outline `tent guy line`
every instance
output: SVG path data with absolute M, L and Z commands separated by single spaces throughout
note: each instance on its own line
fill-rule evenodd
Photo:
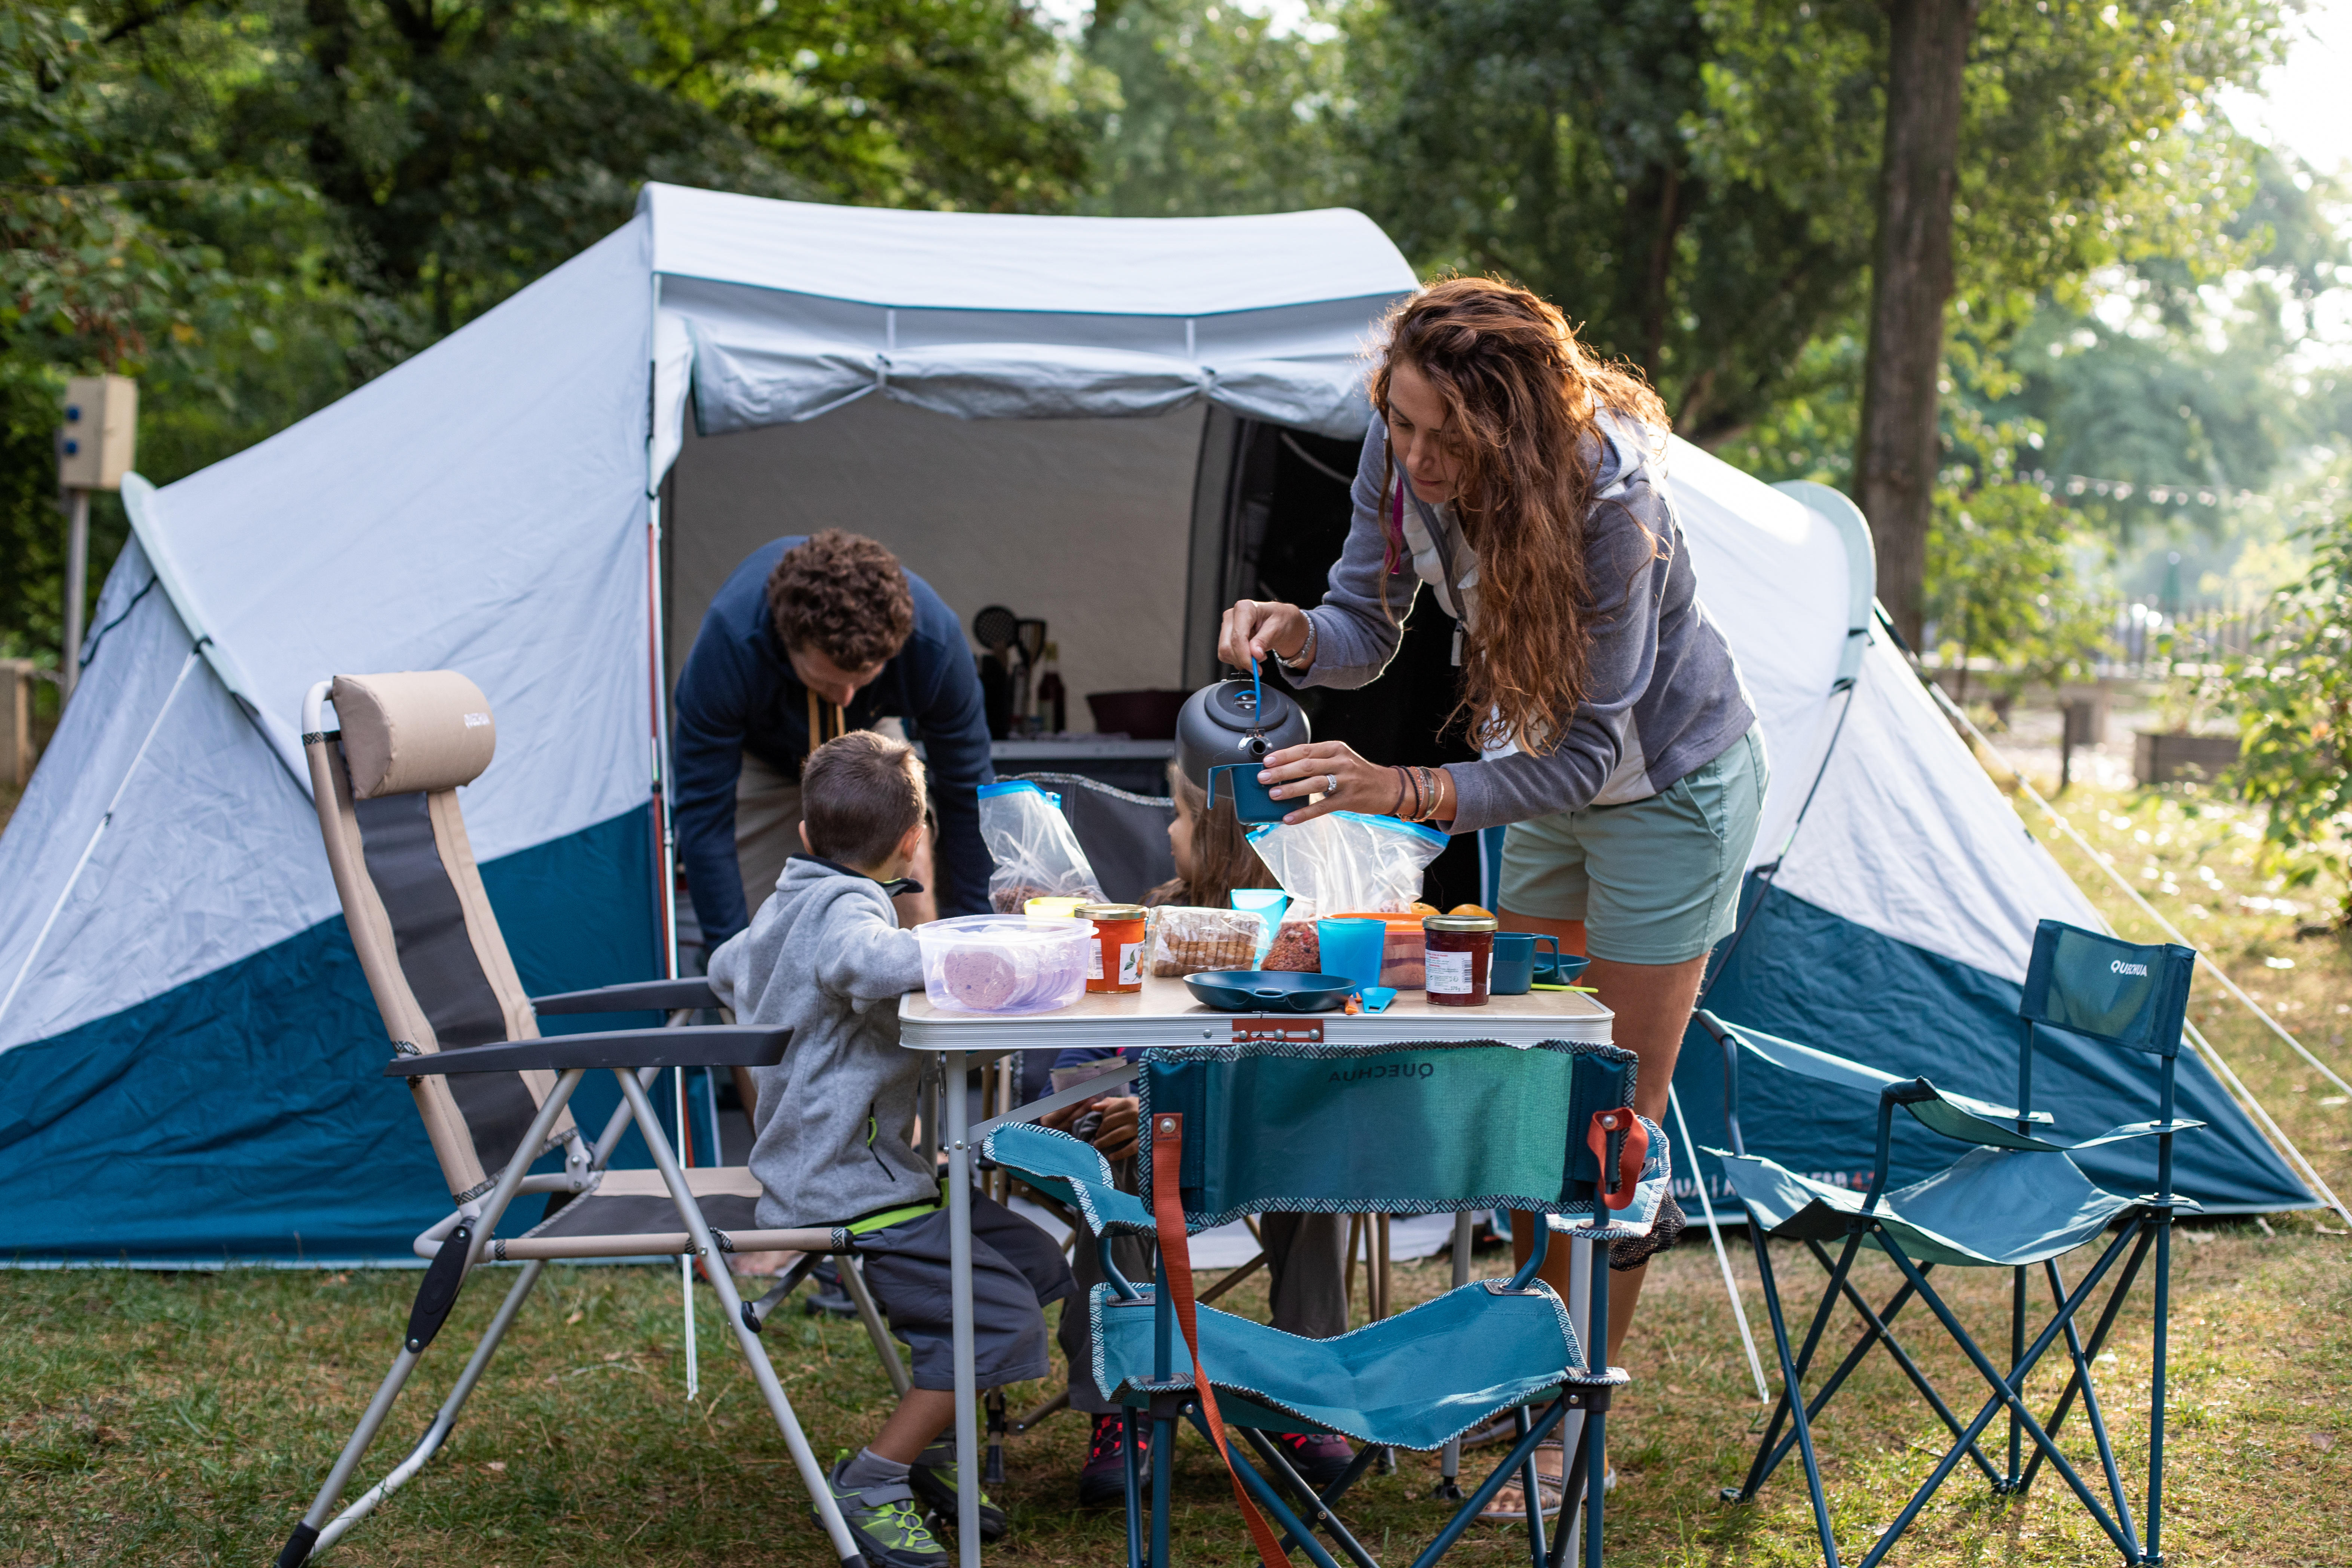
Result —
M 5 995 L 0 997 L 0 1020 L 5 1018 L 98 845 L 110 822 L 126 789 L 200 655 L 200 646 L 192 647 L 130 763 L 37 935 Z
M 2243 992 L 2201 946 L 2189 940 L 2114 869 L 1948 696 L 1935 683 L 1923 678 L 1921 681 L 1949 717 L 2010 773 L 2015 783 L 2085 855 L 2152 921 L 2174 941 L 2195 951 L 2200 962 L 2220 978 L 2225 988 L 2310 1064 L 2341 1088 L 2345 1083 Z M 2212 1067 L 2223 1076 L 2241 1103 L 2257 1116 L 2274 1142 L 2300 1165 L 2329 1206 L 2352 1227 L 2352 1209 L 2336 1195 L 2308 1160 L 2192 1023 L 2183 1028 Z M 2113 926 L 2101 916 L 2101 924 L 2113 934 Z

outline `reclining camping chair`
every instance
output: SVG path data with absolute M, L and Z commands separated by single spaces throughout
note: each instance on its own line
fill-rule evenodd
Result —
M 1167 1564 L 1175 1422 L 1189 1417 L 1223 1454 L 1262 1561 L 1280 1568 L 1294 1542 L 1318 1568 L 1338 1568 L 1309 1520 L 1359 1568 L 1378 1566 L 1333 1510 L 1340 1499 L 1387 1447 L 1433 1450 L 1503 1412 L 1514 1413 L 1517 1441 L 1415 1562 L 1429 1568 L 1515 1476 L 1525 1489 L 1532 1562 L 1561 1568 L 1572 1532 L 1564 1528 L 1548 1547 L 1533 1453 L 1573 1410 L 1582 1416 L 1578 1448 L 1588 1486 L 1584 1563 L 1599 1566 L 1604 1411 L 1625 1373 L 1606 1366 L 1607 1268 L 1591 1269 L 1591 1354 L 1580 1344 L 1565 1304 L 1538 1276 L 1550 1232 L 1599 1243 L 1646 1233 L 1667 1184 L 1665 1139 L 1631 1113 L 1634 1057 L 1614 1047 L 1549 1043 L 1531 1048 L 1454 1042 L 1370 1050 L 1271 1041 L 1146 1051 L 1141 1059 L 1143 1196 L 1118 1192 L 1096 1151 L 1068 1135 L 1029 1124 L 1000 1126 L 985 1141 L 989 1154 L 1085 1213 L 1097 1232 L 1107 1281 L 1089 1293 L 1097 1384 L 1123 1405 L 1129 1428 L 1152 1422 L 1149 1555 L 1135 1443 L 1128 1443 L 1128 1565 Z M 1307 1340 L 1195 1303 L 1187 1237 L 1244 1214 L 1267 1212 L 1452 1213 L 1496 1205 L 1554 1216 L 1516 1276 L 1472 1284 L 1334 1340 Z M 1265 1434 L 1340 1433 L 1362 1446 L 1350 1470 L 1318 1495 Z M 1154 1235 L 1160 1258 L 1150 1288 L 1120 1277 L 1108 1237 L 1120 1232 Z
M 752 1217 L 761 1186 L 743 1168 L 680 1168 L 646 1090 L 663 1068 L 775 1064 L 789 1043 L 788 1030 L 736 1026 L 633 1029 L 539 1037 L 535 1016 L 709 1008 L 718 1002 L 701 979 L 628 984 L 534 999 L 524 994 L 472 858 L 456 791 L 489 765 L 496 736 L 488 702 L 464 676 L 445 671 L 338 678 L 314 686 L 306 699 L 303 738 L 327 856 L 353 944 L 394 1052 L 384 1074 L 409 1084 L 457 1208 L 417 1237 L 415 1251 L 429 1259 L 394 1363 L 278 1562 L 289 1568 L 332 1543 L 422 1468 L 440 1447 L 548 1259 L 692 1254 L 700 1259 L 840 1558 L 860 1557 L 758 1336 L 760 1306 L 739 1300 L 723 1253 L 787 1248 L 814 1256 L 852 1250 L 842 1230 L 761 1230 Z M 330 1514 L 473 1269 L 490 1259 L 524 1265 L 432 1424 L 399 1465 L 340 1514 Z M 612 1069 L 624 1100 L 592 1145 L 566 1109 L 584 1073 Z M 654 1170 L 609 1170 L 606 1164 L 632 1120 L 656 1160 Z M 853 1267 L 841 1268 L 890 1368 L 906 1376 Z M 499 1236 L 516 1198 L 550 1194 L 545 1218 Z M 560 1152 L 562 1171 L 530 1174 L 540 1157 Z M 323 730 L 323 705 L 331 694 L 341 729 Z
M 2022 1492 L 2046 1458 L 2130 1563 L 2159 1559 L 2169 1239 L 2174 1210 L 2197 1205 L 2172 1193 L 2172 1136 L 2206 1124 L 2175 1118 L 2175 1068 L 2196 953 L 2179 945 L 2139 946 L 2048 920 L 2038 928 L 2022 995 L 2016 1107 L 1990 1104 L 1699 1013 L 1700 1023 L 1724 1048 L 1731 1152 L 1711 1150 L 1746 1206 L 1784 1387 L 1743 1485 L 1723 1490 L 1726 1501 L 1749 1501 L 1794 1444 L 1801 1454 L 1827 1567 L 1840 1563 L 1815 1454 L 1812 1422 L 1875 1343 L 1882 1344 L 1952 1435 L 1955 1443 L 1859 1564 L 1874 1568 L 1963 1459 L 1982 1471 L 1998 1495 Z M 1866 1194 L 1807 1178 L 1745 1151 L 1738 1113 L 1738 1063 L 1744 1058 L 1877 1100 L 1875 1166 Z M 2032 1110 L 2034 1041 L 2044 1028 L 2156 1058 L 2158 1117 L 2071 1143 L 2050 1135 L 2051 1115 Z M 2155 1255 L 2152 1386 L 2145 1536 L 2137 1533 L 2091 1371 L 2152 1246 Z M 1895 1319 L 1915 1296 L 1926 1303 L 1993 1391 L 1965 1426 L 1893 1332 Z M 2012 1270 L 2010 1364 L 2004 1373 L 1965 1331 L 1927 1279 L 1938 1265 Z M 1801 1347 L 1793 1352 L 1766 1238 L 1799 1240 L 1827 1272 L 1830 1282 Z M 2157 1138 L 2156 1190 L 2132 1199 L 2098 1188 L 2072 1160 L 2069 1152 L 2150 1136 Z M 1888 1192 L 1894 1110 L 1898 1105 L 1936 1133 L 1975 1146 L 1945 1171 Z M 1842 1299 L 1861 1317 L 1864 1333 L 1809 1402 L 1800 1393 L 1828 1322 Z M 2058 1447 L 2053 1437 L 2079 1396 L 2113 1506 L 2111 1513 Z M 2037 1419 L 2022 1396 L 2026 1381 L 2047 1351 L 2063 1338 L 2073 1372 L 2047 1419 Z M 1906 1283 L 1874 1311 L 1849 1279 L 1857 1252 L 1866 1246 L 1887 1255 Z M 2070 1289 L 2056 1261 L 2121 1221 L 2113 1241 Z M 2053 1313 L 2028 1344 L 2029 1274 L 2040 1270 Z M 1997 1468 L 1978 1445 L 1989 1423 L 2005 1411 L 2009 1422 L 2007 1466 Z M 2076 1319 L 2119 1258 L 2125 1261 L 2086 1343 Z M 1833 1263 L 1823 1244 L 1843 1240 Z M 2021 1466 L 2026 1439 L 2035 1453 Z

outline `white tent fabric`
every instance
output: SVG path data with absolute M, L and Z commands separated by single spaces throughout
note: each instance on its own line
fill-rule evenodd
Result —
M 289 430 L 160 491 L 134 479 L 124 490 L 139 545 L 118 563 L 95 626 L 154 577 L 158 585 L 111 637 L 126 645 L 119 690 L 99 659 L 0 846 L 0 1050 L 53 1037 L 191 983 L 333 916 L 337 909 L 303 790 L 299 703 L 311 682 L 339 671 L 457 667 L 480 684 L 500 715 L 498 763 L 465 796 L 469 837 L 483 861 L 562 838 L 646 802 L 653 788 L 655 668 L 648 495 L 680 447 L 690 383 L 707 428 L 808 416 L 813 376 L 835 400 L 868 392 L 963 416 L 1149 414 L 1206 396 L 1267 417 L 1361 426 L 1361 350 L 1381 310 L 1413 277 L 1386 237 L 1351 211 L 1202 220 L 1099 220 L 849 209 L 647 185 L 633 222 L 434 347 Z M 193 637 L 207 666 L 179 693 L 86 868 L 75 868 Z M 186 795 L 191 781 L 215 781 L 217 795 Z
M 1373 318 L 1414 279 L 1394 247 L 1360 214 L 1341 210 L 1224 218 L 1122 219 L 901 212 L 782 202 L 653 184 L 641 196 L 640 212 L 652 217 L 663 314 L 688 341 L 698 428 L 714 435 L 814 417 L 871 393 L 965 418 L 1149 416 L 1206 397 L 1248 416 L 1344 437 L 1362 426 L 1361 365 Z M 666 421 L 684 385 L 665 373 L 661 464 L 674 453 Z M 664 372 L 689 357 L 665 336 Z
M 2095 928 L 2097 913 L 2031 835 L 1924 690 L 1890 639 L 1874 630 L 1856 679 L 1853 705 L 1824 773 L 1821 760 L 1846 698 L 1832 695 L 1850 612 L 1847 548 L 1834 524 L 1818 510 L 1677 438 L 1669 453 L 1668 480 L 1693 556 L 1703 605 L 1729 638 L 1765 734 L 1773 777 L 1749 868 L 1778 858 L 1808 791 L 1821 779 L 1801 841 L 1776 879 L 1778 888 L 1874 931 L 2014 983 L 2022 983 L 2037 921 L 2049 917 Z

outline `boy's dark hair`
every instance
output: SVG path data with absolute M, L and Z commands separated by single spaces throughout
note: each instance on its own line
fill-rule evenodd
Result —
M 802 769 L 802 810 L 811 851 L 817 856 L 861 869 L 886 861 L 908 831 L 923 820 L 926 807 L 925 769 L 910 746 L 871 731 L 856 731 L 819 745 L 808 757 Z
M 893 658 L 911 637 L 915 606 L 907 576 L 896 555 L 876 541 L 835 529 L 821 531 L 784 552 L 766 582 L 765 594 L 774 629 L 786 650 L 814 647 L 845 670 L 862 669 Z

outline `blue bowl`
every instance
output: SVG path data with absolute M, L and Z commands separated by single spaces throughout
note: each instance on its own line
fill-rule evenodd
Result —
M 1349 996 L 1360 990 L 1357 983 L 1341 976 L 1286 971 L 1240 971 L 1233 972 L 1205 972 L 1184 977 L 1184 984 L 1199 1002 L 1207 1006 L 1225 1012 L 1328 1012 L 1342 1006 Z
M 1587 955 L 1559 954 L 1555 957 L 1544 954 L 1537 959 L 1532 978 L 1535 984 L 1569 985 L 1575 983 L 1591 962 Z

